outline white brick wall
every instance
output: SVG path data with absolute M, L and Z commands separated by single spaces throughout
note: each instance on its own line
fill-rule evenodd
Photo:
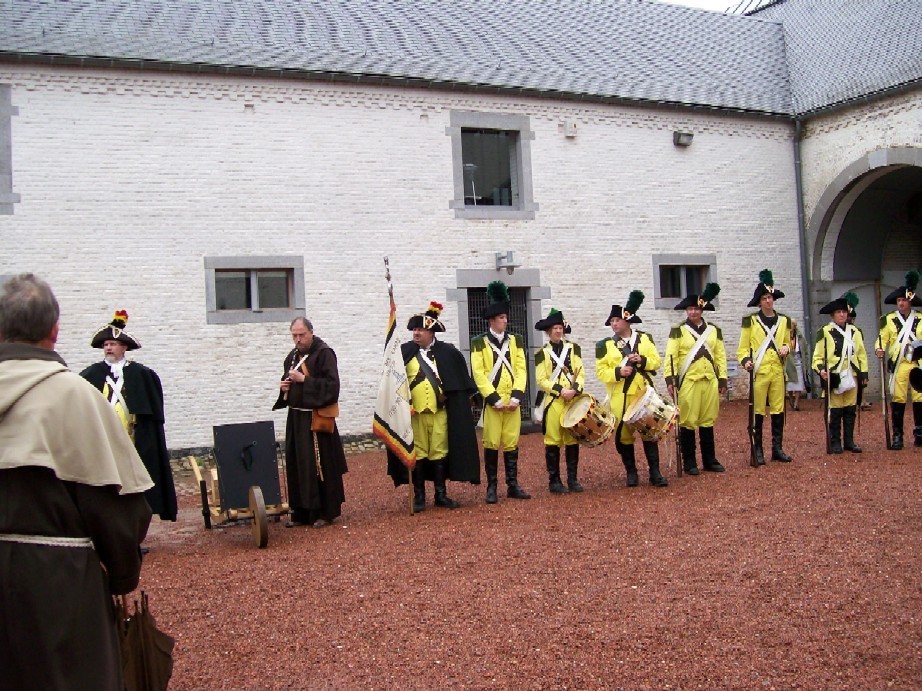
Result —
M 273 418 L 282 433 L 285 416 L 270 413 L 282 360 L 290 347 L 286 324 L 206 325 L 203 256 L 304 254 L 308 314 L 320 335 L 337 350 L 343 383 L 341 431 L 348 435 L 369 433 L 388 307 L 382 257 L 389 255 L 401 324 L 435 298 L 446 303 L 447 340 L 457 342 L 457 306 L 444 300 L 458 269 L 492 268 L 494 251 L 516 250 L 526 268 L 537 269 L 554 296 L 543 305 L 564 310 L 586 351 L 611 332 L 602 324 L 612 302 L 623 303 L 632 288 L 642 289 L 649 297 L 640 313 L 661 348 L 678 312 L 653 309 L 652 253 L 716 253 L 721 307 L 714 320 L 726 330 L 728 351 L 735 353 L 739 324 L 761 268 L 771 268 L 787 298 L 779 308 L 800 318 L 801 300 L 791 125 L 769 120 L 534 99 L 228 77 L 2 66 L 0 82 L 13 85 L 13 188 L 22 198 L 13 216 L 0 216 L 0 275 L 32 270 L 50 281 L 62 304 L 61 354 L 78 370 L 99 356 L 87 346 L 91 333 L 119 307 L 130 312 L 129 328 L 145 345 L 136 358 L 159 371 L 166 389 L 169 445 L 173 448 L 211 444 L 211 425 Z M 534 198 L 539 207 L 534 221 L 458 221 L 448 206 L 452 191 L 450 139 L 445 132 L 452 108 L 525 114 L 531 118 Z M 673 129 L 695 132 L 693 146 L 683 150 L 672 145 Z M 565 120 L 579 123 L 575 140 L 562 135 Z

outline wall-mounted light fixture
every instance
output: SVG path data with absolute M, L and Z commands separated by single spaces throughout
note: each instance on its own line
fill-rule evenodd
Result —
M 694 134 L 690 132 L 674 131 L 673 134 L 673 142 L 675 146 L 682 147 L 686 147 L 691 146 Z
M 517 263 L 514 251 L 511 250 L 504 253 L 500 252 L 495 253 L 495 266 L 497 271 L 504 269 L 511 275 L 514 271 L 514 269 L 520 267 L 522 263 Z

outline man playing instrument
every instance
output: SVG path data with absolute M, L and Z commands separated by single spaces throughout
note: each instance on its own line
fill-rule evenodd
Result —
M 335 420 L 338 409 L 340 383 L 336 354 L 323 340 L 315 335 L 312 323 L 304 317 L 296 317 L 289 326 L 294 348 L 284 360 L 282 378 L 279 385 L 279 395 L 272 410 L 288 408 L 285 442 L 287 487 L 291 516 L 288 527 L 304 526 L 325 527 L 341 515 L 341 506 L 345 501 L 343 475 L 348 471 L 343 447 Z
M 620 422 L 615 432 L 616 448 L 620 455 L 626 471 L 626 483 L 628 487 L 638 486 L 633 430 L 624 423 L 625 412 L 633 402 L 644 394 L 648 386 L 652 388 L 652 376 L 662 364 L 651 334 L 631 328 L 633 324 L 642 323 L 636 312 L 644 298 L 643 293 L 636 290 L 631 292 L 625 306 L 613 305 L 605 324 L 611 326 L 614 335 L 596 343 L 596 370 L 600 380 L 607 385 L 611 411 L 617 416 Z M 658 487 L 668 486 L 668 481 L 661 473 L 659 465 L 659 451 L 657 442 L 643 440 L 643 446 L 649 469 L 649 480 L 651 485 Z
M 446 330 L 440 319 L 442 305 L 432 301 L 425 312 L 411 317 L 406 328 L 414 333 L 412 342 L 402 344 L 401 349 L 410 388 L 411 418 L 417 460 L 413 474 L 414 497 L 413 510 L 419 512 L 425 509 L 425 480 L 431 480 L 434 485 L 434 505 L 451 509 L 457 508 L 458 504 L 447 496 L 446 479 L 480 485 L 479 455 L 474 422 L 471 412 L 470 399 L 477 391 L 464 357 L 456 347 L 435 337 Z M 396 485 L 407 483 L 407 469 L 392 453 L 388 452 L 388 472 Z
M 785 397 L 785 359 L 791 351 L 792 321 L 789 317 L 774 310 L 775 300 L 783 298 L 785 294 L 774 287 L 772 272 L 766 269 L 759 273 L 759 282 L 747 307 L 759 307 L 759 311 L 743 317 L 737 358 L 746 371 L 754 371 L 754 409 L 753 442 L 757 465 L 765 465 L 762 447 L 762 427 L 766 409 L 771 416 L 772 448 L 771 460 L 785 462 L 794 460 L 783 449 Z
M 831 315 L 832 321 L 817 332 L 812 367 L 824 383 L 824 390 L 828 390 L 828 431 L 830 438 L 829 451 L 834 454 L 842 454 L 844 449 L 854 453 L 861 453 L 862 449 L 854 442 L 858 389 L 866 386 L 868 381 L 868 361 L 862 334 L 858 328 L 848 323 L 848 314 L 859 302 L 858 296 L 852 292 L 848 293 L 824 306 L 819 313 Z
M 110 322 L 96 331 L 91 340 L 91 347 L 104 350 L 104 360 L 87 367 L 79 374 L 101 391 L 117 414 L 132 440 L 154 483 L 153 487 L 145 493 L 154 514 L 162 520 L 177 521 L 177 500 L 164 429 L 165 419 L 163 391 L 160 378 L 154 370 L 126 357 L 126 352 L 141 349 L 140 341 L 125 330 L 128 318 L 127 311 L 118 310 Z
M 517 480 L 518 448 L 521 426 L 521 403 L 524 399 L 527 380 L 527 361 L 522 337 L 507 332 L 510 303 L 508 288 L 502 281 L 494 281 L 487 286 L 488 305 L 481 314 L 489 323 L 488 332 L 471 340 L 471 369 L 474 381 L 484 401 L 483 426 L 484 465 L 487 480 L 486 503 L 497 504 L 498 452 L 502 449 L 508 498 L 528 500 L 531 496 L 520 487 Z
M 118 634 L 111 596 L 130 593 L 137 587 L 141 569 L 139 546 L 147 531 L 152 513 L 143 493 L 154 485 L 115 411 L 91 384 L 69 370 L 54 349 L 59 331 L 59 306 L 49 286 L 30 273 L 10 278 L 0 292 L 0 604 L 0 689 L 87 689 L 117 691 L 124 689 Z
M 721 290 L 717 283 L 708 283 L 700 295 L 691 294 L 684 299 L 673 309 L 686 311 L 687 320 L 671 329 L 666 349 L 665 378 L 670 395 L 679 407 L 679 439 L 684 473 L 695 476 L 699 474 L 695 454 L 696 447 L 695 432 L 697 427 L 700 443 L 702 465 L 705 471 L 724 472 L 724 468 L 716 458 L 714 428 L 719 413 L 720 397 L 726 392 L 728 380 L 726 354 L 722 333 L 718 326 L 708 323 L 703 317 L 704 310 L 715 311 L 713 300 Z
M 877 357 L 882 360 L 886 354 L 888 382 L 881 384 L 889 387 L 891 398 L 891 413 L 893 432 L 891 448 L 895 450 L 903 449 L 903 422 L 906 404 L 911 396 L 914 425 L 914 446 L 922 447 L 922 393 L 909 387 L 910 373 L 921 365 L 911 359 L 912 341 L 922 338 L 922 313 L 912 307 L 922 307 L 922 298 L 916 293 L 920 276 L 917 271 L 908 271 L 905 276 L 905 284 L 892 292 L 885 298 L 884 304 L 896 305 L 897 310 L 881 317 L 879 334 L 875 346 Z
M 556 494 L 564 494 L 570 492 L 582 492 L 583 488 L 578 479 L 579 445 L 569 429 L 562 426 L 561 419 L 566 407 L 573 398 L 582 393 L 585 383 L 580 346 L 563 337 L 572 331 L 560 311 L 552 308 L 547 317 L 535 323 L 535 330 L 544 331 L 549 341 L 535 355 L 535 374 L 539 390 L 535 409 L 539 411 L 544 435 L 545 457 L 549 481 L 549 492 Z M 567 480 L 566 486 L 561 482 L 560 467 L 560 447 L 565 449 Z

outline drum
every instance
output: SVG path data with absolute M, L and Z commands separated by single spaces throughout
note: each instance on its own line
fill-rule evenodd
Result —
M 584 393 L 573 398 L 561 415 L 561 426 L 568 429 L 580 444 L 590 447 L 599 446 L 609 439 L 615 428 L 616 422 L 614 416 L 590 395 Z
M 677 407 L 663 400 L 652 387 L 648 386 L 645 392 L 632 403 L 625 412 L 624 423 L 644 440 L 649 441 L 659 441 L 674 427 L 678 419 L 679 412 Z

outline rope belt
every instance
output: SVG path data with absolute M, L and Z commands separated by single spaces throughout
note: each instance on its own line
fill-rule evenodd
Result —
M 75 548 L 94 548 L 92 541 L 89 537 L 61 537 L 32 535 L 10 534 L 0 534 L 0 542 L 9 542 L 25 544 L 35 544 L 47 546 Z

